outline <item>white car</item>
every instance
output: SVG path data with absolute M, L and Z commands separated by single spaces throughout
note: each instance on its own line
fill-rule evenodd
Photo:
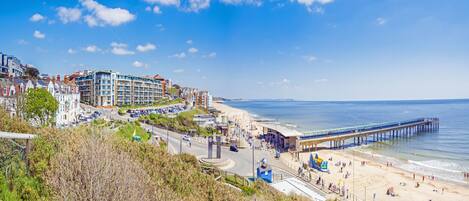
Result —
M 186 135 L 185 134 L 182 138 L 183 141 L 188 141 L 189 143 L 190 139 L 190 136 Z

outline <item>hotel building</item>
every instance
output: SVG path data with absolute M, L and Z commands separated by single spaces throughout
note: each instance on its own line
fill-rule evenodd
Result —
M 181 94 L 180 96 L 188 103 L 193 107 L 199 108 L 200 109 L 207 110 L 212 107 L 213 107 L 212 103 L 213 103 L 212 97 L 208 91 L 200 91 L 196 88 L 182 87 L 181 90 Z
M 9 77 L 7 76 L 14 77 L 18 77 L 23 75 L 25 70 L 26 66 L 22 65 L 20 60 L 17 58 L 13 56 L 7 55 L 1 52 L 0 53 L 0 76 L 5 77 Z
M 90 105 L 107 107 L 110 106 L 137 105 L 148 105 L 163 97 L 162 90 L 162 85 L 160 80 L 155 79 L 129 75 L 123 75 L 119 73 L 110 71 L 91 71 L 84 75 L 76 78 L 76 82 L 79 87 L 82 102 Z

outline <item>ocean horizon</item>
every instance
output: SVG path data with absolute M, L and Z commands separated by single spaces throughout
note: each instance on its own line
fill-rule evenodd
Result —
M 409 171 L 438 177 L 457 182 L 464 183 L 463 172 L 469 172 L 469 114 L 469 99 L 439 99 L 437 100 L 403 100 L 339 101 L 309 101 L 287 100 L 255 100 L 229 101 L 223 102 L 230 106 L 248 111 L 252 115 L 257 118 L 264 118 L 273 119 L 283 125 L 297 130 L 301 132 L 363 125 L 373 123 L 399 121 L 423 117 L 440 117 L 440 128 L 438 132 L 423 133 L 404 140 L 400 139 L 371 144 L 355 148 L 361 151 L 372 153 L 395 162 L 401 168 Z

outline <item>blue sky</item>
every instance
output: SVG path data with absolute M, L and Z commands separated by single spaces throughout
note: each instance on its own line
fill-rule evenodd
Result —
M 49 1 L 3 0 L 0 9 L 0 51 L 13 55 L 39 68 L 41 72 L 52 74 L 63 74 L 86 69 L 111 69 L 124 73 L 143 75 L 159 73 L 181 84 L 209 90 L 215 95 L 231 98 L 290 98 L 308 100 L 337 100 L 469 98 L 469 11 L 469 1 L 461 0 L 439 1 L 377 0 L 299 0 L 295 1 L 227 0 L 218 1 L 202 0 L 135 0 L 131 1 L 85 0 Z

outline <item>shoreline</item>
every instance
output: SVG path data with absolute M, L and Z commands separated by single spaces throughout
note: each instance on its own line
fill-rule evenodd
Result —
M 386 167 L 386 161 L 395 160 L 410 164 L 408 160 L 407 161 L 375 153 L 371 150 L 361 150 L 357 147 L 340 150 L 330 150 L 326 149 L 315 152 L 305 152 L 300 154 L 300 161 L 295 159 L 288 153 L 282 153 L 281 161 L 293 171 L 297 171 L 302 162 L 306 162 L 309 158 L 309 153 L 319 153 L 320 157 L 327 159 L 331 157 L 334 159 L 339 158 L 339 160 L 329 161 L 329 166 L 332 174 L 326 174 L 315 172 L 316 179 L 320 176 L 324 179 L 331 181 L 338 186 L 354 186 L 357 198 L 364 199 L 365 195 L 359 192 L 367 189 L 369 193 L 366 194 L 366 199 L 373 200 L 373 195 L 378 200 L 469 200 L 469 184 L 460 182 L 441 179 L 436 176 L 434 181 L 429 177 L 424 178 L 425 182 L 422 182 L 422 174 L 415 173 L 415 181 L 413 178 L 413 172 L 397 166 L 394 163 L 392 167 Z M 355 179 L 355 185 L 351 185 L 350 178 L 344 179 L 343 174 L 336 170 L 334 164 L 340 160 L 349 162 L 354 158 L 353 164 L 359 161 L 366 161 L 366 165 L 362 166 L 354 165 L 356 174 L 360 179 Z M 223 103 L 216 103 L 216 108 L 224 113 L 231 113 L 226 116 L 233 116 L 238 119 L 238 122 L 252 122 L 254 118 L 248 111 L 241 109 L 232 107 Z M 399 196 L 393 197 L 385 195 L 387 189 L 393 188 Z M 352 194 L 349 188 L 346 194 Z M 416 187 L 418 181 L 420 187 Z

